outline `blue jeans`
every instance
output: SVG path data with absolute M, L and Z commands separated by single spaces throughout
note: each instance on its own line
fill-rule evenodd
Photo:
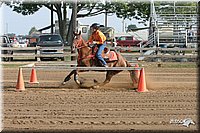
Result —
M 97 54 L 96 52 L 96 56 L 100 62 L 104 65 L 106 65 L 107 64 L 105 60 L 104 60 L 102 56 L 102 52 L 106 46 L 106 42 L 103 43 L 105 44 L 99 44 L 97 45 L 98 49 Z

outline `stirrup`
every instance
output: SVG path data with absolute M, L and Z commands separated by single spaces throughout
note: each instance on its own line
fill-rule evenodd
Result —
M 108 65 L 104 65 L 105 68 L 108 68 Z

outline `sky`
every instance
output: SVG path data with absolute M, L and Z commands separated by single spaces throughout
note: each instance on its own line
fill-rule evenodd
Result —
M 3 8 L 0 7 L 0 21 L 1 19 L 0 24 L 0 36 L 3 32 L 3 20 L 2 22 L 3 18 Z
M 17 35 L 27 35 L 30 30 L 32 27 L 36 27 L 36 29 L 40 29 L 42 28 L 50 25 L 50 10 L 44 7 L 39 10 L 32 15 L 25 16 L 21 14 L 19 14 L 13 11 L 12 10 L 11 8 L 3 4 L 0 8 L 0 10 L 3 10 L 1 22 L 1 31 L 3 34 L 10 33 L 14 33 Z M 116 15 L 111 15 L 113 16 L 108 16 L 108 27 L 114 27 L 116 32 L 122 32 L 123 27 L 122 20 L 121 18 L 117 18 Z M 93 17 L 89 17 L 78 19 L 82 24 L 86 24 L 90 25 L 95 22 L 99 23 L 104 25 L 105 21 L 105 17 L 103 13 L 102 15 L 95 16 Z M 128 25 L 132 24 L 136 24 L 138 28 L 139 27 L 144 27 L 144 25 L 142 24 L 138 24 L 136 20 L 131 20 L 126 19 L 124 25 L 128 26 Z M 57 18 L 57 16 L 55 12 L 54 15 L 54 22 Z M 68 14 L 69 18 L 71 14 L 70 15 L 71 10 L 70 12 L 69 10 Z M 47 31 L 45 32 L 49 32 L 51 31 Z
M 2 107 L 3 104 L 1 103 L 3 103 L 2 92 L 2 83 L 0 83 L 0 92 L 1 90 L 0 95 L 0 132 L 3 130 L 3 126 L 2 122 L 3 120 L 2 115 L 3 117 L 2 110 L 3 105 Z M 3 75 L 2 71 L 2 68 L 0 64 L 0 81 L 2 81 L 2 76 L 3 78 L 2 73 Z M 2 33 L 2 23 L 1 25 L 2 21 L 0 21 L 0 36 Z M 4 19 L 2 17 L 2 12 L 3 12 L 1 8 L 0 9 L 0 20 Z M 1 59 L 0 57 L 0 61 L 1 63 Z M 1 50 L 0 53 L 1 55 Z

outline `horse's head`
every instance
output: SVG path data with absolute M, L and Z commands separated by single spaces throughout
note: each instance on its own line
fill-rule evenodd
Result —
M 87 46 L 86 42 L 84 41 L 81 35 L 81 30 L 79 33 L 73 32 L 74 36 L 73 45 L 77 48 L 81 48 Z

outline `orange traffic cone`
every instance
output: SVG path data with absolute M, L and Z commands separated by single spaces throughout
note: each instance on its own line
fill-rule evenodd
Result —
M 18 75 L 17 83 L 16 87 L 16 91 L 24 91 L 25 89 L 23 76 L 22 72 L 22 68 L 19 68 Z
M 143 67 L 140 72 L 140 74 L 138 86 L 137 92 L 147 92 L 148 91 L 146 87 L 146 82 L 144 69 Z
M 140 73 L 140 70 L 135 70 L 136 75 L 139 80 Z M 135 68 L 139 68 L 139 65 L 137 64 L 136 63 Z
M 37 80 L 36 71 L 33 67 L 32 69 L 30 78 L 30 82 L 28 83 L 34 84 L 35 83 L 39 83 Z

